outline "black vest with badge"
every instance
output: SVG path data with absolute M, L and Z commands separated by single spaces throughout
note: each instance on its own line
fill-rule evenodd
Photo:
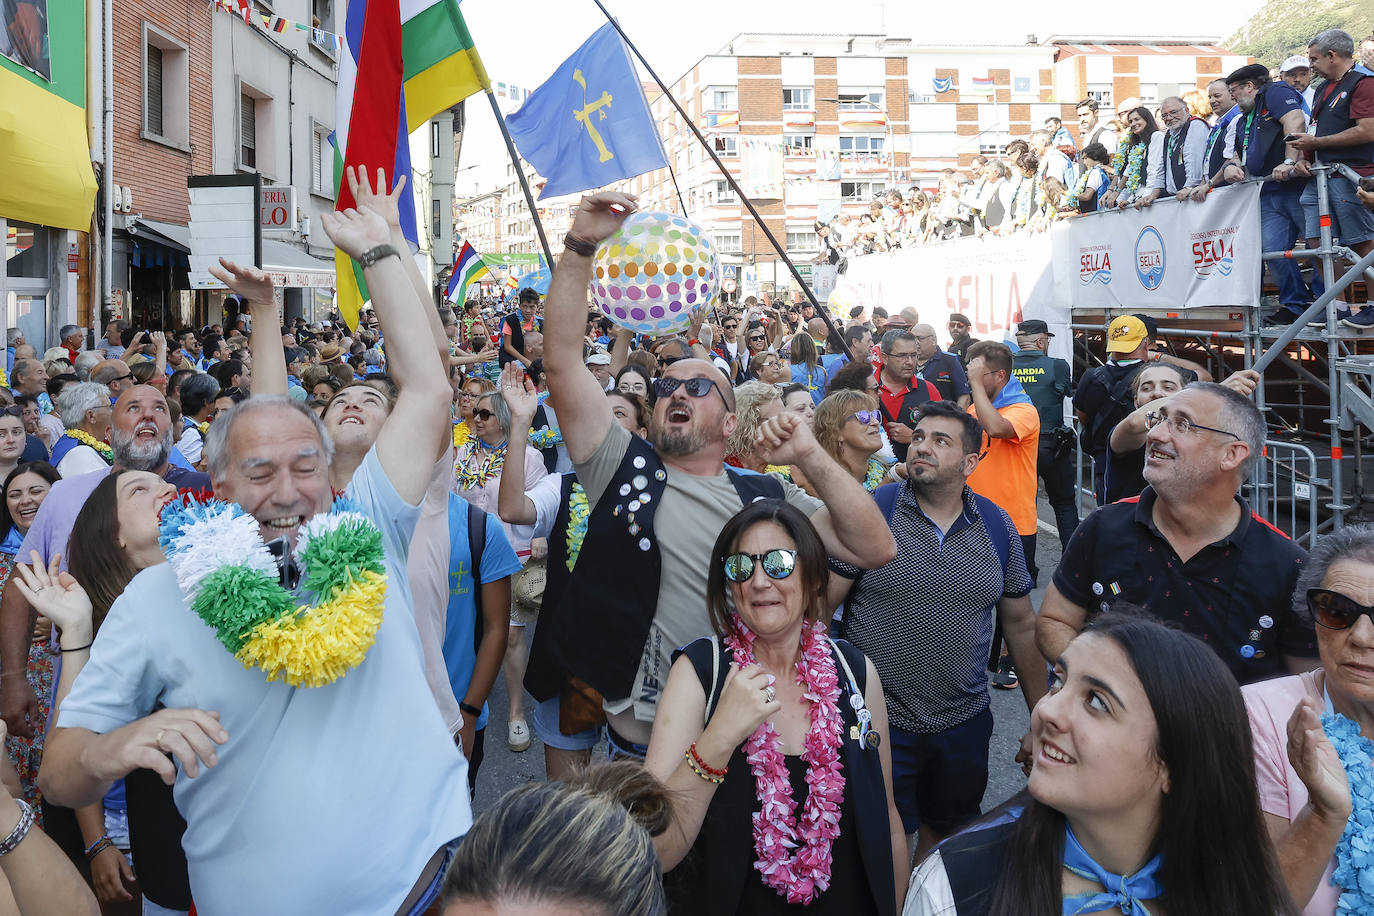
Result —
M 1352 98 L 1358 82 L 1368 77 L 1353 66 L 1340 81 L 1327 89 L 1317 102 L 1313 113 L 1314 133 L 1319 137 L 1337 134 L 1354 126 L 1355 122 L 1350 112 Z M 1374 141 L 1350 146 L 1321 149 L 1318 153 L 1320 161 L 1331 163 L 1338 162 L 1361 166 L 1368 165 L 1374 162 Z
M 667 472 L 651 444 L 633 435 L 623 459 L 588 519 L 587 529 L 575 567 L 557 599 L 560 609 L 553 621 L 541 620 L 541 629 L 547 633 L 549 657 L 559 670 L 576 675 L 611 701 L 630 696 L 658 604 L 662 562 L 655 526 L 656 511 L 666 488 Z M 763 498 L 783 498 L 782 484 L 774 478 L 725 467 L 743 506 Z M 550 542 L 552 555 L 553 539 L 562 536 L 556 522 Z
M 522 324 L 522 313 L 518 310 L 508 315 L 503 319 L 503 323 L 511 329 L 510 342 L 513 349 L 522 354 L 524 353 L 524 336 Z M 498 345 L 498 364 L 503 367 L 514 359 L 505 350 L 503 339 Z
M 1186 164 L 1185 159 L 1187 142 L 1191 131 L 1195 122 L 1206 123 L 1195 117 L 1190 117 L 1176 134 L 1172 131 L 1166 132 L 1164 142 L 1166 157 L 1166 164 L 1174 183 L 1174 192 L 1186 186 Z
M 535 698 L 542 701 L 559 695 L 564 673 L 557 650 L 552 640 L 552 633 L 558 628 L 557 619 L 561 607 L 560 599 L 570 575 L 568 567 L 568 529 L 571 517 L 571 500 L 578 479 L 574 473 L 566 473 L 562 475 L 559 509 L 548 537 L 548 554 L 546 562 L 546 583 L 539 614 L 539 626 L 535 627 L 525 676 L 524 685 Z
M 1209 132 L 1204 179 L 1213 179 L 1222 169 L 1227 160 L 1225 153 L 1225 137 L 1231 128 L 1231 124 L 1241 117 L 1238 113 L 1234 119 L 1229 123 L 1215 127 Z

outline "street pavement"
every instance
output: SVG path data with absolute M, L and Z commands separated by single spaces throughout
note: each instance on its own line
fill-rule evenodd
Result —
M 489 700 L 490 716 L 485 745 L 485 758 L 479 771 L 474 809 L 478 814 L 507 792 L 525 783 L 544 780 L 543 745 L 535 738 L 526 752 L 512 753 L 506 743 L 508 708 L 505 677 L 498 677 Z M 1021 738 L 1028 726 L 1028 713 L 1020 690 L 991 689 L 991 705 L 995 722 L 989 757 L 989 782 L 983 804 L 984 811 L 993 807 L 1025 788 L 1025 778 L 1014 759 Z M 1053 526 L 1053 514 L 1042 496 L 1038 512 L 1043 522 L 1037 540 L 1037 563 L 1040 569 L 1039 587 L 1031 594 L 1037 611 L 1045 588 L 1059 562 L 1061 547 Z M 526 695 L 526 716 L 532 713 L 534 701 Z M 597 751 L 594 759 L 605 759 L 604 748 Z

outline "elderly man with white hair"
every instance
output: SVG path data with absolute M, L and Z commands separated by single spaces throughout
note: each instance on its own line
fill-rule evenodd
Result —
M 1137 207 L 1149 207 L 1161 194 L 1176 195 L 1181 199 L 1195 186 L 1206 178 L 1207 142 L 1211 127 L 1204 120 L 1191 116 L 1185 101 L 1177 96 L 1171 96 L 1160 102 L 1160 114 L 1165 129 L 1152 139 L 1148 155 L 1149 173 L 1147 180 L 1147 190 L 1137 201 Z
M 53 446 L 52 463 L 64 478 L 97 470 L 109 469 L 113 459 L 113 451 L 107 442 L 112 415 L 109 390 L 106 386 L 91 382 L 68 384 L 57 398 L 57 411 L 66 431 Z

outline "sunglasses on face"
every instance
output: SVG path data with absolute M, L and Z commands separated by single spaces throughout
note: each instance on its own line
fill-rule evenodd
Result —
M 962 329 L 968 326 L 964 324 L 959 322 L 950 322 L 947 326 L 951 329 Z
M 851 417 L 866 426 L 875 421 L 880 420 L 880 412 L 876 410 L 861 410 L 852 414 Z
M 1307 591 L 1306 596 L 1308 607 L 1316 623 L 1328 629 L 1343 630 L 1354 626 L 1361 616 L 1369 615 L 1374 622 L 1374 607 L 1361 605 L 1345 595 L 1335 591 L 1319 588 L 1314 588 Z
M 738 322 L 731 322 L 723 325 L 725 330 L 735 330 L 738 326 Z
M 485 422 L 490 420 L 496 416 L 492 411 L 485 409 L 478 409 L 473 411 L 473 416 Z
M 664 399 L 669 397 L 681 386 L 688 395 L 694 398 L 703 398 L 712 390 L 716 388 L 715 382 L 709 378 L 701 377 L 693 377 L 688 379 L 670 378 L 659 378 L 654 380 L 653 387 L 656 399 Z
M 723 558 L 723 567 L 726 578 L 731 582 L 742 583 L 749 581 L 753 576 L 757 565 L 761 565 L 764 572 L 770 579 L 779 580 L 788 578 L 796 568 L 797 550 L 776 548 L 760 554 L 734 553 Z

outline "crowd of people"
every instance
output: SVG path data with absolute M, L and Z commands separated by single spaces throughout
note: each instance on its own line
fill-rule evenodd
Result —
M 1077 103 L 1078 141 L 1055 116 L 1024 138 L 1012 139 L 999 155 L 975 155 L 967 169 L 943 169 L 937 189 L 886 190 L 857 220 L 845 213 L 816 226 L 821 249 L 814 260 L 845 268 L 850 258 L 954 238 L 1044 231 L 1063 217 L 1111 208 L 1148 208 L 1165 196 L 1184 202 L 1202 202 L 1216 188 L 1249 180 L 1267 179 L 1261 198 L 1263 249 L 1267 252 L 1290 251 L 1300 239 L 1310 249 L 1319 246 L 1322 220 L 1312 168 L 1320 163 L 1348 168 L 1328 174 L 1329 214 L 1334 239 L 1362 257 L 1374 246 L 1374 188 L 1359 178 L 1374 175 L 1374 88 L 1364 78 L 1374 73 L 1374 36 L 1359 43 L 1338 28 L 1316 34 L 1303 54 L 1293 55 L 1272 69 L 1256 62 L 1214 79 L 1206 86 L 1147 105 L 1138 98 L 1123 99 L 1108 113 L 1092 96 Z M 1292 324 L 1326 288 L 1321 269 L 1307 271 L 1293 258 L 1267 261 L 1280 308 L 1265 318 L 1270 325 Z M 1358 330 L 1374 327 L 1374 307 L 1336 301 L 1335 321 Z M 1327 318 L 1320 314 L 1310 323 L 1325 327 Z
M 1374 527 L 1355 525 L 1319 539 L 1310 554 L 1263 521 L 1238 494 L 1266 439 L 1253 370 L 1212 374 L 1159 348 L 1149 315 L 1120 315 L 1107 326 L 1108 362 L 1075 378 L 1044 321 L 1022 320 L 1006 340 L 978 339 L 968 316 L 870 309 L 834 322 L 811 305 L 755 300 L 700 309 L 681 333 L 650 339 L 615 325 L 587 305 L 593 253 L 637 206 L 626 194 L 590 194 L 578 207 L 546 297 L 521 289 L 512 308 L 436 309 L 400 232 L 400 186 L 348 172 L 357 208 L 323 217 L 323 230 L 363 268 L 372 303 L 355 321 L 281 322 L 267 274 L 224 261 L 214 270 L 237 304 L 223 325 L 165 333 L 113 322 L 89 349 L 78 326 L 42 355 L 13 333 L 0 403 L 0 710 L 9 757 L 0 773 L 0 912 L 442 914 L 501 912 L 504 906 L 605 914 L 826 912 L 921 916 L 1114 912 L 1324 914 L 1374 910 L 1374 813 Z M 1084 103 L 1084 150 L 1052 123 L 1016 163 L 1034 188 L 1079 188 L 1085 161 L 1104 205 L 1191 190 L 1227 168 L 1148 171 L 1151 112 L 1131 109 L 1119 135 Z M 506 747 L 542 750 L 545 778 L 506 794 L 473 820 L 494 684 L 506 684 Z M 1031 720 L 1013 760 L 995 760 L 990 689 L 1020 690 Z M 1283 118 L 1249 67 L 1213 85 L 1212 108 Z M 1195 99 L 1163 100 L 1166 156 L 1242 119 L 1196 127 Z M 1307 60 L 1360 105 L 1365 76 L 1337 70 L 1346 45 L 1322 32 Z M 984 813 L 990 766 L 1021 764 L 1026 792 Z M 1091 460 L 1096 509 L 1080 519 L 1074 441 Z M 1036 607 L 1042 527 L 1063 547 Z M 1330 137 L 1330 93 L 1316 89 L 1314 138 Z M 1139 145 L 1140 186 L 1120 179 Z M 1041 485 L 1055 522 L 1038 518 Z

